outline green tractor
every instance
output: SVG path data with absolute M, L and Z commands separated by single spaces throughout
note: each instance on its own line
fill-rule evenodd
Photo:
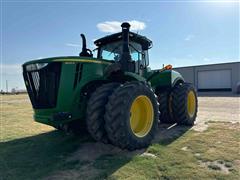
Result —
M 160 70 L 152 70 L 148 67 L 149 63 L 148 51 L 152 46 L 152 41 L 145 37 L 129 31 L 130 27 L 130 23 L 122 23 L 122 32 L 116 33 L 99 39 L 94 42 L 97 47 L 97 58 L 93 57 L 92 51 L 86 48 L 86 41 L 85 36 L 81 34 L 83 42 L 82 52 L 78 56 L 56 57 L 30 61 L 23 64 L 23 74 L 25 83 L 33 108 L 35 121 L 52 126 L 61 130 L 79 132 L 87 130 L 93 139 L 106 143 L 110 143 L 124 149 L 132 150 L 147 147 L 150 143 L 156 133 L 159 122 L 164 123 L 176 123 L 180 125 L 193 125 L 197 114 L 197 97 L 195 89 L 191 84 L 185 82 L 182 76 L 169 65 Z

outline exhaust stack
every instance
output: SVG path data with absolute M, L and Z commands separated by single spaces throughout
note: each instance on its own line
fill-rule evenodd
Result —
M 79 56 L 88 57 L 93 57 L 92 51 L 89 49 L 87 49 L 86 44 L 86 39 L 84 34 L 79 35 L 81 36 L 82 40 L 82 50 L 79 55 Z
M 122 49 L 122 53 L 120 59 L 120 63 L 123 71 L 125 71 L 134 72 L 135 68 L 135 66 L 132 62 L 131 55 L 130 56 L 129 41 L 129 34 L 130 24 L 128 22 L 124 22 L 124 24 L 123 22 L 121 26 L 122 28 L 122 38 L 123 42 Z

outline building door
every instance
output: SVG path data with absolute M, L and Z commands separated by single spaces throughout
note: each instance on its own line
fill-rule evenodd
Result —
M 198 74 L 198 91 L 230 91 L 232 90 L 231 85 L 231 70 L 211 70 L 207 71 L 199 71 Z

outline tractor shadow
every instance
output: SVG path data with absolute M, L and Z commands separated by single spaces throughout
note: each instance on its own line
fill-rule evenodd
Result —
M 174 124 L 159 124 L 158 131 L 158 132 L 154 140 L 153 139 L 153 143 L 159 143 L 161 145 L 167 145 L 172 143 L 177 139 L 187 132 L 191 127 L 192 126 L 185 126 Z
M 127 163 L 131 161 L 132 158 L 145 152 L 147 149 L 138 150 L 130 152 L 126 150 L 122 150 L 111 145 L 92 141 L 88 135 L 78 137 L 57 131 L 53 131 L 33 136 L 14 140 L 6 142 L 0 142 L 0 168 L 1 180 L 12 179 L 60 179 L 97 179 L 95 178 L 105 179 Z M 170 144 L 183 135 L 189 128 L 182 126 L 175 126 L 163 124 L 159 126 L 159 131 L 153 143 L 158 143 L 162 145 L 166 145 Z

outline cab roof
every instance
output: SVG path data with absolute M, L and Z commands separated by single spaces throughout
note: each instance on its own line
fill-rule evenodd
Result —
M 152 41 L 146 37 L 132 32 L 129 32 L 129 40 L 134 42 L 137 43 L 141 44 L 143 49 L 146 50 L 151 48 L 152 46 Z M 94 41 L 94 44 L 97 46 L 101 46 L 109 43 L 118 41 L 122 39 L 122 32 L 118 32 L 120 33 L 117 33 L 103 37 Z

